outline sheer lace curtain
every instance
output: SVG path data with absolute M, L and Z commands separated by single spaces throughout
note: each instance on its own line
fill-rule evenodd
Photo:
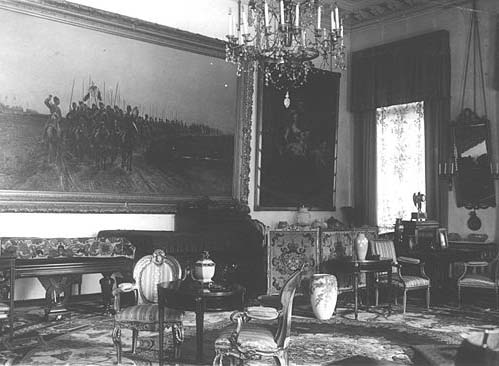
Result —
M 379 108 L 376 111 L 376 134 L 377 138 L 376 151 L 377 160 L 376 164 L 377 170 L 377 219 L 380 232 L 392 230 L 396 218 L 410 219 L 412 213 L 415 209 L 412 198 L 414 193 L 418 192 L 425 193 L 426 178 L 425 173 L 425 139 L 424 116 L 424 102 L 412 103 Z

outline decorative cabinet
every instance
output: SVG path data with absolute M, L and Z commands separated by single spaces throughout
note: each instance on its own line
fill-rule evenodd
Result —
M 301 230 L 297 231 L 283 230 L 268 230 L 268 245 L 267 252 L 268 256 L 267 283 L 267 293 L 271 295 L 278 294 L 286 281 L 294 271 L 305 265 L 305 272 L 302 278 L 311 277 L 312 274 L 317 272 L 319 255 L 319 242 L 320 232 L 318 228 L 313 230 Z
M 377 236 L 377 227 L 370 227 L 339 231 L 314 229 L 306 230 L 282 230 L 278 229 L 268 230 L 267 237 L 267 294 L 278 294 L 288 277 L 304 263 L 306 271 L 303 278 L 310 278 L 313 273 L 317 273 L 324 270 L 323 264 L 330 259 L 353 257 L 353 250 L 355 238 L 361 231 L 370 240 Z M 339 276 L 338 280 L 340 289 L 344 287 L 350 287 L 351 282 L 348 276 Z

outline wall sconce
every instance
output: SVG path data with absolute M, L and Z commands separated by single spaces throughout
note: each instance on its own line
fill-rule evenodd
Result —
M 492 179 L 499 179 L 499 162 L 494 163 L 492 162 L 491 161 L 490 167 L 491 175 Z
M 447 179 L 448 181 L 449 190 L 452 190 L 452 184 L 453 176 L 457 173 L 458 167 L 457 162 L 454 161 L 450 159 L 447 160 L 442 162 L 438 162 L 438 173 L 439 177 L 443 179 Z

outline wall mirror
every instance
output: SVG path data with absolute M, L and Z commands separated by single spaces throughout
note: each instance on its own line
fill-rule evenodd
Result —
M 456 163 L 457 169 L 454 175 L 454 182 L 457 206 L 472 209 L 495 207 L 495 193 L 494 184 L 491 173 L 490 154 L 490 135 L 489 122 L 486 117 L 480 117 L 469 108 L 465 108 L 451 125 L 452 130 L 454 157 Z

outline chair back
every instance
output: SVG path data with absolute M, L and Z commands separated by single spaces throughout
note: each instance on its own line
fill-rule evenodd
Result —
M 397 256 L 393 240 L 383 239 L 374 239 L 370 241 L 371 249 L 371 253 L 374 255 L 379 255 L 380 259 L 385 258 L 392 259 L 394 264 L 398 263 L 397 262 Z M 393 272 L 396 272 L 397 268 L 393 267 Z
M 162 249 L 156 249 L 152 255 L 147 255 L 141 258 L 135 265 L 133 273 L 133 277 L 138 288 L 138 295 L 137 304 L 157 303 L 158 299 L 157 284 L 162 282 L 178 280 L 182 278 L 182 269 L 180 264 L 177 259 L 169 255 L 166 255 Z
M 278 326 L 275 337 L 276 344 L 281 348 L 286 348 L 288 345 L 290 337 L 293 302 L 295 293 L 301 281 L 301 277 L 305 267 L 303 264 L 301 268 L 294 272 L 286 282 L 283 287 L 280 294 L 281 302 L 282 306 L 281 315 L 278 322 Z

